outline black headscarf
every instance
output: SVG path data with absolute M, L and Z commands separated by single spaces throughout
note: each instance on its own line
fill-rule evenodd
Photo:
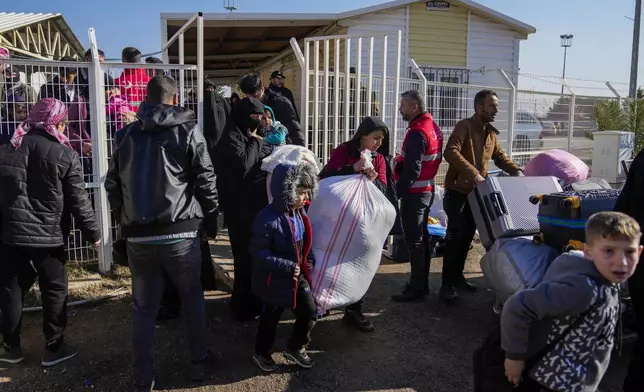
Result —
M 350 154 L 357 154 L 359 157 L 360 139 L 377 130 L 383 130 L 385 135 L 381 145 L 377 152 L 386 157 L 390 154 L 389 138 L 389 130 L 387 126 L 379 117 L 371 116 L 364 118 L 360 124 L 353 137 L 349 142 L 350 146 Z
M 256 98 L 247 97 L 239 101 L 238 105 L 237 105 L 233 114 L 235 123 L 239 129 L 243 132 L 248 131 L 251 127 L 251 121 L 250 116 L 253 114 L 257 114 L 264 115 L 264 104 Z

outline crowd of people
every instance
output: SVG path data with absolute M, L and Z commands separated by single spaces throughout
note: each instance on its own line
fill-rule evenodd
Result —
M 279 368 L 272 356 L 280 316 L 289 308 L 297 316 L 284 357 L 305 369 L 315 366 L 307 351 L 313 329 L 318 320 L 310 275 L 317 263 L 311 251 L 313 230 L 306 213 L 321 178 L 361 173 L 393 204 L 411 263 L 409 282 L 391 300 L 401 303 L 424 301 L 430 292 L 429 273 L 431 254 L 427 226 L 439 166 L 443 158 L 449 164 L 444 201 L 448 222 L 440 300 L 454 304 L 460 292 L 478 289 L 463 276 L 464 266 L 476 228 L 467 195 L 487 177 L 489 160 L 512 176 L 523 176 L 521 168 L 502 151 L 494 124 L 499 104 L 495 91 L 483 90 L 474 97 L 475 115 L 458 122 L 443 149 L 443 133 L 426 108 L 423 93 L 408 90 L 401 95 L 399 112 L 409 124 L 399 156 L 390 151 L 389 128 L 379 117 L 363 117 L 351 139 L 337 146 L 319 173 L 315 163 L 279 164 L 269 177 L 261 162 L 284 144 L 304 146 L 305 139 L 292 93 L 284 86 L 284 75 L 275 71 L 268 87 L 258 74 L 247 74 L 239 80 L 240 97 L 222 98 L 213 82 L 205 81 L 203 124 L 198 124 L 195 112 L 178 100 L 179 87 L 172 75 L 131 66 L 115 79 L 105 81 L 109 115 L 115 115 L 113 150 L 105 186 L 132 276 L 132 343 L 134 387 L 139 391 L 154 391 L 156 379 L 153 353 L 156 321 L 161 315 L 183 316 L 187 325 L 191 380 L 203 381 L 211 369 L 212 353 L 208 351 L 203 267 L 211 262 L 206 240 L 216 238 L 222 212 L 229 235 L 236 271 L 230 311 L 241 322 L 259 319 L 253 361 L 262 371 L 271 372 Z M 73 216 L 88 241 L 98 248 L 102 236 L 95 219 L 91 199 L 84 189 L 85 175 L 80 160 L 91 154 L 87 74 L 65 66 L 38 94 L 18 78 L 10 67 L 2 67 L 1 101 L 12 107 L 3 109 L 0 148 L 0 332 L 3 337 L 0 362 L 18 364 L 25 359 L 20 340 L 23 298 L 37 278 L 42 293 L 45 348 L 41 364 L 47 368 L 73 358 L 79 350 L 65 342 L 67 283 L 64 254 Z M 595 215 L 587 224 L 585 258 L 567 256 L 555 262 L 540 286 L 517 293 L 505 304 L 501 320 L 501 342 L 506 355 L 504 377 L 520 391 L 595 391 L 607 367 L 618 330 L 619 303 L 617 285 L 629 280 L 640 336 L 623 391 L 643 391 L 644 319 L 644 267 L 637 267 L 642 250 L 641 239 L 644 155 L 637 155 L 615 211 Z M 362 333 L 373 333 L 377 327 L 363 314 L 363 300 L 344 308 L 344 322 Z M 123 63 L 141 63 L 141 53 L 135 48 L 123 49 Z M 566 345 L 563 351 L 554 350 L 560 338 Z M 372 154 L 369 164 L 362 153 L 367 149 Z

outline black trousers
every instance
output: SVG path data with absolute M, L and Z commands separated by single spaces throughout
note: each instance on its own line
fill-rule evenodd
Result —
M 298 290 L 296 297 L 296 307 L 292 310 L 296 317 L 292 333 L 287 346 L 288 350 L 298 350 L 307 346 L 310 342 L 310 334 L 317 320 L 316 308 L 308 282 L 300 275 Z M 276 332 L 281 316 L 285 309 L 268 304 L 264 304 L 262 310 L 258 327 L 255 348 L 255 353 L 265 356 L 269 356 L 274 345 Z
M 629 281 L 629 291 L 632 299 L 636 317 L 636 331 L 638 335 L 638 340 L 628 369 L 623 388 L 623 392 L 629 392 L 644 391 L 644 263 L 644 256 L 640 258 L 640 262 L 635 273 Z
M 252 258 L 249 250 L 250 242 L 250 238 L 252 234 L 250 223 L 232 219 L 228 223 L 229 225 L 228 230 L 230 238 L 231 247 L 234 259 L 234 280 L 233 291 L 231 299 L 231 305 L 234 315 L 241 319 L 249 319 L 259 315 L 262 307 L 261 303 L 253 294 L 251 290 L 251 274 Z
M 443 261 L 442 285 L 456 285 L 460 280 L 464 279 L 463 273 L 468 253 L 476 231 L 476 225 L 467 199 L 467 195 L 453 190 L 447 190 L 444 197 L 443 202 L 444 209 L 447 215 L 448 223 L 444 256 Z
M 431 256 L 429 250 L 429 236 L 427 230 L 427 223 L 431 205 L 433 201 L 434 194 L 430 192 L 421 194 L 408 194 L 402 197 L 400 210 L 401 220 L 404 236 L 405 243 L 408 250 L 411 267 L 410 287 L 415 290 L 425 293 L 429 291 L 429 276 Z
M 37 279 L 41 293 L 43 312 L 43 331 L 48 348 L 55 352 L 63 339 L 63 333 L 67 324 L 67 305 L 68 287 L 67 272 L 62 257 L 64 252 L 62 248 L 30 248 L 14 247 L 0 243 L 0 307 L 2 314 L 0 329 L 6 345 L 10 347 L 19 346 L 22 321 L 24 297 Z

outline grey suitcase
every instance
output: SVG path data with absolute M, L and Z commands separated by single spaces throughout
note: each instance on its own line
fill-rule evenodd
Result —
M 468 197 L 469 203 L 479 234 L 483 246 L 488 249 L 493 245 L 496 239 L 539 234 L 538 207 L 530 202 L 531 196 L 561 192 L 562 188 L 555 177 L 489 177 L 486 181 L 478 185 Z

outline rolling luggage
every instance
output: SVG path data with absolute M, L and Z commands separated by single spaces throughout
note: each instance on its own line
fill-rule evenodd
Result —
M 538 207 L 530 202 L 531 196 L 547 193 L 553 193 L 562 191 L 558 181 L 555 177 L 490 177 L 484 182 L 478 185 L 468 197 L 468 201 L 479 233 L 480 240 L 485 248 L 489 249 L 498 238 L 504 238 L 539 234 L 539 223 L 537 219 Z
M 509 297 L 520 290 L 534 287 L 541 281 L 551 263 L 560 254 L 556 250 L 544 244 L 535 244 L 531 235 L 526 237 L 504 238 L 497 240 L 492 247 L 481 259 L 481 266 L 482 272 L 500 303 L 504 303 Z
M 535 241 L 542 242 L 553 247 L 558 251 L 565 252 L 572 250 L 582 250 L 585 239 L 585 228 L 586 222 L 590 216 L 598 212 L 607 211 L 612 211 L 621 191 L 612 189 L 595 189 L 597 190 L 571 191 L 534 196 L 531 200 L 534 204 L 538 204 L 538 219 L 541 233 L 535 237 Z

